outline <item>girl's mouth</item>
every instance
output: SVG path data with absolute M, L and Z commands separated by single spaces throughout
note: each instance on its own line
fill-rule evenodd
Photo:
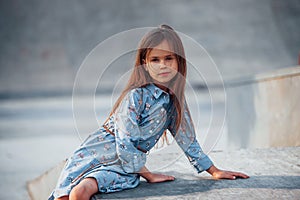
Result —
M 162 72 L 164 73 L 159 73 L 160 76 L 167 76 L 171 73 L 169 72 Z

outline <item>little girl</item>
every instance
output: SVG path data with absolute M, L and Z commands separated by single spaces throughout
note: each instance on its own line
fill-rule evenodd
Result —
M 168 25 L 161 25 L 145 35 L 140 42 L 137 52 L 134 69 L 125 88 L 116 102 L 107 121 L 95 132 L 86 139 L 68 160 L 61 174 L 56 187 L 49 199 L 66 200 L 89 200 L 92 195 L 98 192 L 108 193 L 137 187 L 141 176 L 151 183 L 171 181 L 176 178 L 167 175 L 152 173 L 145 166 L 147 153 L 157 143 L 160 138 L 166 139 L 166 130 L 169 130 L 191 163 L 198 172 L 206 171 L 215 178 L 219 179 L 249 178 L 246 174 L 221 170 L 215 167 L 209 157 L 204 154 L 196 139 L 194 128 L 184 94 L 186 78 L 186 63 L 183 45 L 177 33 Z

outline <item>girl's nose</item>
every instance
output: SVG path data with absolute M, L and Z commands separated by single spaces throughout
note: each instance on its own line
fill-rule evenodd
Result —
M 165 60 L 161 60 L 160 64 L 160 68 L 166 68 L 166 61 Z

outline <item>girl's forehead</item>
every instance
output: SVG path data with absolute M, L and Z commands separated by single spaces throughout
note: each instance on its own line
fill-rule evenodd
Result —
M 174 53 L 175 52 L 166 50 L 158 49 L 152 49 L 148 55 L 148 57 L 162 57 L 172 55 L 174 55 Z
M 168 55 L 172 54 L 173 56 L 174 52 L 171 46 L 165 39 L 163 42 L 162 42 L 158 45 L 152 48 L 153 49 L 149 52 L 148 56 L 151 57 L 161 56 Z

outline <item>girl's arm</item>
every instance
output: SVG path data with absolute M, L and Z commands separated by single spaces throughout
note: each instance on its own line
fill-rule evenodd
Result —
M 176 127 L 176 117 L 174 117 L 168 129 L 169 129 L 175 140 L 179 146 L 183 151 L 192 165 L 194 166 L 198 173 L 200 173 L 209 169 L 213 164 L 213 163 L 210 159 L 203 151 L 198 142 L 196 138 L 196 135 L 191 116 L 188 107 L 187 103 L 185 100 L 183 107 L 184 110 L 183 115 L 183 121 L 178 130 L 177 132 Z M 177 116 L 176 111 L 173 115 Z
M 152 183 L 156 183 L 160 182 L 171 181 L 175 180 L 175 177 L 161 174 L 156 174 L 151 172 L 144 166 L 139 172 L 138 174 L 144 178 L 147 182 Z
M 213 165 L 208 169 L 206 171 L 210 174 L 215 178 L 218 179 L 236 179 L 237 177 L 242 178 L 249 178 L 249 176 L 245 174 L 238 172 L 229 171 L 221 170 L 217 168 Z
M 215 178 L 220 179 L 235 179 L 236 177 L 245 178 L 250 178 L 247 175 L 239 172 L 236 172 L 221 170 L 214 166 L 213 162 L 210 159 L 202 150 L 196 138 L 195 130 L 193 124 L 192 119 L 186 102 L 185 100 L 184 109 L 184 119 L 186 123 L 186 127 L 179 129 L 176 135 L 174 120 L 172 125 L 170 126 L 170 130 L 176 141 L 188 158 L 191 163 L 196 169 L 199 173 L 203 171 L 207 171 L 210 174 Z

